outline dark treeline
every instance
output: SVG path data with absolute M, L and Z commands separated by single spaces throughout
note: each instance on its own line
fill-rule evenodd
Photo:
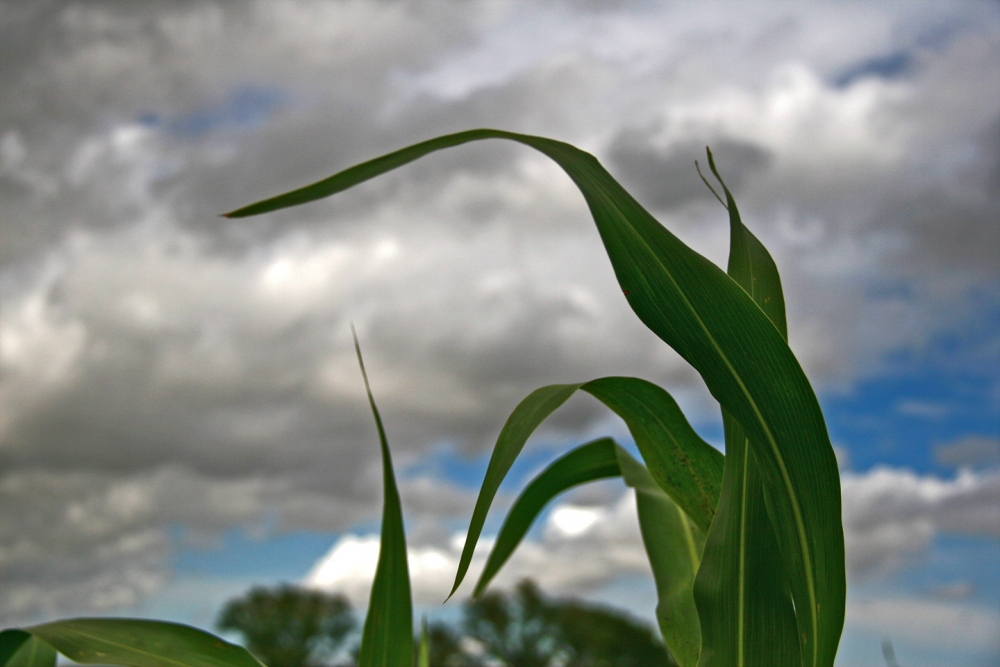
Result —
M 531 580 L 524 580 L 512 593 L 492 592 L 463 605 L 461 621 L 454 625 L 436 621 L 427 628 L 430 663 L 433 667 L 642 667 L 662 667 L 675 665 L 655 630 L 625 613 L 609 607 L 547 596 Z M 240 633 L 244 644 L 269 667 L 316 667 L 353 665 L 358 648 L 360 624 L 345 597 L 287 585 L 271 588 L 255 587 L 244 596 L 227 602 L 216 621 L 218 629 Z M 413 639 L 416 652 L 420 637 Z

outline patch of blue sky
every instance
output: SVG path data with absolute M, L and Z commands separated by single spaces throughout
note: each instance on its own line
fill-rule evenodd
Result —
M 915 59 L 913 54 L 906 50 L 899 50 L 886 54 L 867 59 L 849 66 L 834 77 L 832 83 L 837 88 L 845 88 L 860 80 L 867 78 L 878 78 L 888 80 L 901 78 L 913 72 L 915 68 Z
M 969 436 L 1000 438 L 1000 307 L 985 307 L 961 329 L 938 338 L 920 352 L 899 352 L 888 357 L 884 374 L 861 381 L 848 394 L 829 393 L 820 397 L 833 441 L 848 450 L 853 469 L 863 472 L 878 464 L 912 468 L 919 473 L 950 474 L 953 470 L 935 461 L 934 447 Z
M 199 548 L 185 547 L 176 552 L 173 562 L 175 574 L 184 577 L 218 577 L 255 578 L 261 581 L 282 581 L 293 582 L 301 580 L 309 570 L 329 549 L 340 534 L 334 533 L 303 531 L 267 535 L 261 538 L 256 538 L 239 529 L 231 529 L 224 534 L 218 543 Z
M 290 101 L 289 95 L 280 88 L 250 84 L 246 84 L 233 89 L 226 98 L 185 113 L 173 116 L 164 116 L 155 112 L 143 112 L 137 120 L 145 126 L 160 128 L 172 135 L 187 139 L 196 139 L 217 131 L 234 130 L 253 130 L 259 128 L 271 119 L 273 115 L 287 106 Z

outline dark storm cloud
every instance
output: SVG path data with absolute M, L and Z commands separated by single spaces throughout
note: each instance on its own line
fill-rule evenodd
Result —
M 701 200 L 712 196 L 707 189 L 699 190 L 701 182 L 695 169 L 695 160 L 702 164 L 704 173 L 710 178 L 704 148 L 709 145 L 717 162 L 725 167 L 723 177 L 731 190 L 738 193 L 744 179 L 758 171 L 766 169 L 771 159 L 771 154 L 764 148 L 749 142 L 722 138 L 702 141 L 688 141 L 671 145 L 667 150 L 657 150 L 653 142 L 653 133 L 627 129 L 616 136 L 608 149 L 608 156 L 625 185 L 632 188 L 641 202 L 654 209 L 672 209 L 694 200 Z

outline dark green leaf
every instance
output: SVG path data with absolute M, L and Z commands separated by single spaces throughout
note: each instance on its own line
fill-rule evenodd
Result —
M 107 618 L 82 618 L 57 621 L 25 629 L 55 648 L 60 653 L 78 663 L 124 665 L 135 667 L 263 667 L 261 663 L 242 647 L 234 645 L 206 632 L 186 625 L 150 620 Z
M 544 419 L 567 400 L 581 385 L 551 385 L 535 390 L 518 405 L 509 417 L 502 430 L 493 451 L 474 509 L 454 585 L 449 597 L 457 590 L 467 571 L 490 506 L 499 486 L 530 435 Z
M 23 630 L 15 629 L 8 629 L 0 632 L 0 667 L 5 667 L 7 662 L 20 648 L 24 643 L 31 639 L 31 635 Z
M 712 522 L 720 492 L 724 462 L 723 455 L 697 435 L 670 394 L 659 386 L 638 378 L 611 376 L 585 383 L 581 388 L 602 402 L 624 420 L 650 472 L 659 485 L 704 532 Z
M 594 219 L 621 288 L 640 319 L 698 370 L 715 399 L 740 423 L 754 448 L 779 546 L 785 562 L 802 638 L 804 663 L 813 667 L 832 666 L 843 623 L 846 588 L 838 469 L 821 410 L 806 376 L 780 333 L 742 287 L 704 257 L 690 249 L 655 220 L 608 173 L 594 157 L 560 141 L 494 130 L 474 130 L 433 139 L 359 165 L 312 185 L 229 213 L 234 218 L 283 208 L 325 197 L 440 149 L 479 139 L 506 138 L 536 148 L 557 162 L 580 188 Z
M 697 667 L 701 646 L 701 633 L 698 613 L 693 595 L 693 585 L 704 543 L 703 534 L 659 486 L 645 466 L 634 459 L 622 448 L 616 446 L 616 454 L 624 482 L 635 490 L 639 522 L 644 544 L 657 587 L 658 602 L 656 612 L 661 633 L 670 652 L 681 667 Z
M 4 667 L 55 667 L 57 656 L 54 648 L 36 637 L 30 637 L 6 662 L 0 661 L 0 665 Z
M 708 534 L 704 557 L 696 582 L 695 595 L 702 621 L 704 667 L 732 665 L 801 665 L 800 639 L 787 574 L 765 501 L 765 491 L 752 446 L 736 419 L 723 409 L 727 457 L 721 497 L 716 518 Z M 717 170 L 709 150 L 709 165 L 722 185 L 730 220 L 730 250 L 728 273 L 752 298 L 783 337 L 787 337 L 784 302 L 778 270 L 768 251 L 742 223 L 736 203 Z
M 679 408 L 666 391 L 644 380 L 624 377 L 608 377 L 581 384 L 552 385 L 538 389 L 527 397 L 516 407 L 498 437 L 473 514 L 452 593 L 457 589 L 465 575 L 491 503 L 500 484 L 530 435 L 542 421 L 579 389 L 589 392 L 618 414 L 627 424 L 643 457 L 650 462 L 650 471 L 666 493 L 686 511 L 697 517 L 707 527 L 710 522 L 721 483 L 723 456 L 699 437 L 687 422 Z
M 382 453 L 384 494 L 379 556 L 367 614 L 364 625 L 358 663 L 359 667 L 380 667 L 388 665 L 409 667 L 413 664 L 411 591 L 408 570 L 407 551 L 400 500 L 392 466 L 391 456 L 382 422 L 371 391 L 356 334 L 354 343 L 366 390 L 377 428 Z
M 575 486 L 599 479 L 614 477 L 620 474 L 613 439 L 602 438 L 580 446 L 554 461 L 541 473 L 531 481 L 515 502 L 508 514 L 494 544 L 484 569 L 476 585 L 473 596 L 479 597 L 496 574 L 514 551 L 546 504 L 557 495 Z

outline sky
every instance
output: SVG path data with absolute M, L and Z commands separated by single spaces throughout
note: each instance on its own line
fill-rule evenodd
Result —
M 438 153 L 326 201 L 242 221 L 217 215 L 437 134 L 485 126 L 553 137 L 589 150 L 660 221 L 697 251 L 723 266 L 728 252 L 728 218 L 693 169 L 709 144 L 751 230 L 768 246 L 783 276 L 791 344 L 820 398 L 841 467 L 849 584 L 847 617 L 838 666 L 881 665 L 881 640 L 890 639 L 901 665 L 996 665 L 1000 663 L 1000 9 L 996 2 L 873 3 L 411 2 L 192 2 L 1 2 L 0 23 L 0 625 L 9 626 L 73 615 L 133 615 L 178 620 L 211 629 L 221 603 L 257 584 L 298 583 L 344 593 L 363 611 L 374 566 L 381 500 L 379 447 L 350 338 L 354 322 L 390 442 L 403 499 L 415 603 L 434 617 L 456 618 L 470 583 L 442 608 L 494 438 L 513 407 L 537 386 L 614 375 L 642 376 L 670 390 L 703 438 L 722 447 L 719 410 L 696 373 L 639 322 L 622 297 L 583 199 L 559 168 L 528 148 L 491 140 Z M 621 606 L 649 620 L 656 602 L 629 492 L 611 480 L 561 495 L 496 581 L 501 589 L 530 574 L 548 591 Z M 630 444 L 626 427 L 589 397 L 579 395 L 554 414 L 530 441 L 503 488 L 485 533 L 495 535 L 506 507 L 530 476 L 576 444 L 606 434 Z

